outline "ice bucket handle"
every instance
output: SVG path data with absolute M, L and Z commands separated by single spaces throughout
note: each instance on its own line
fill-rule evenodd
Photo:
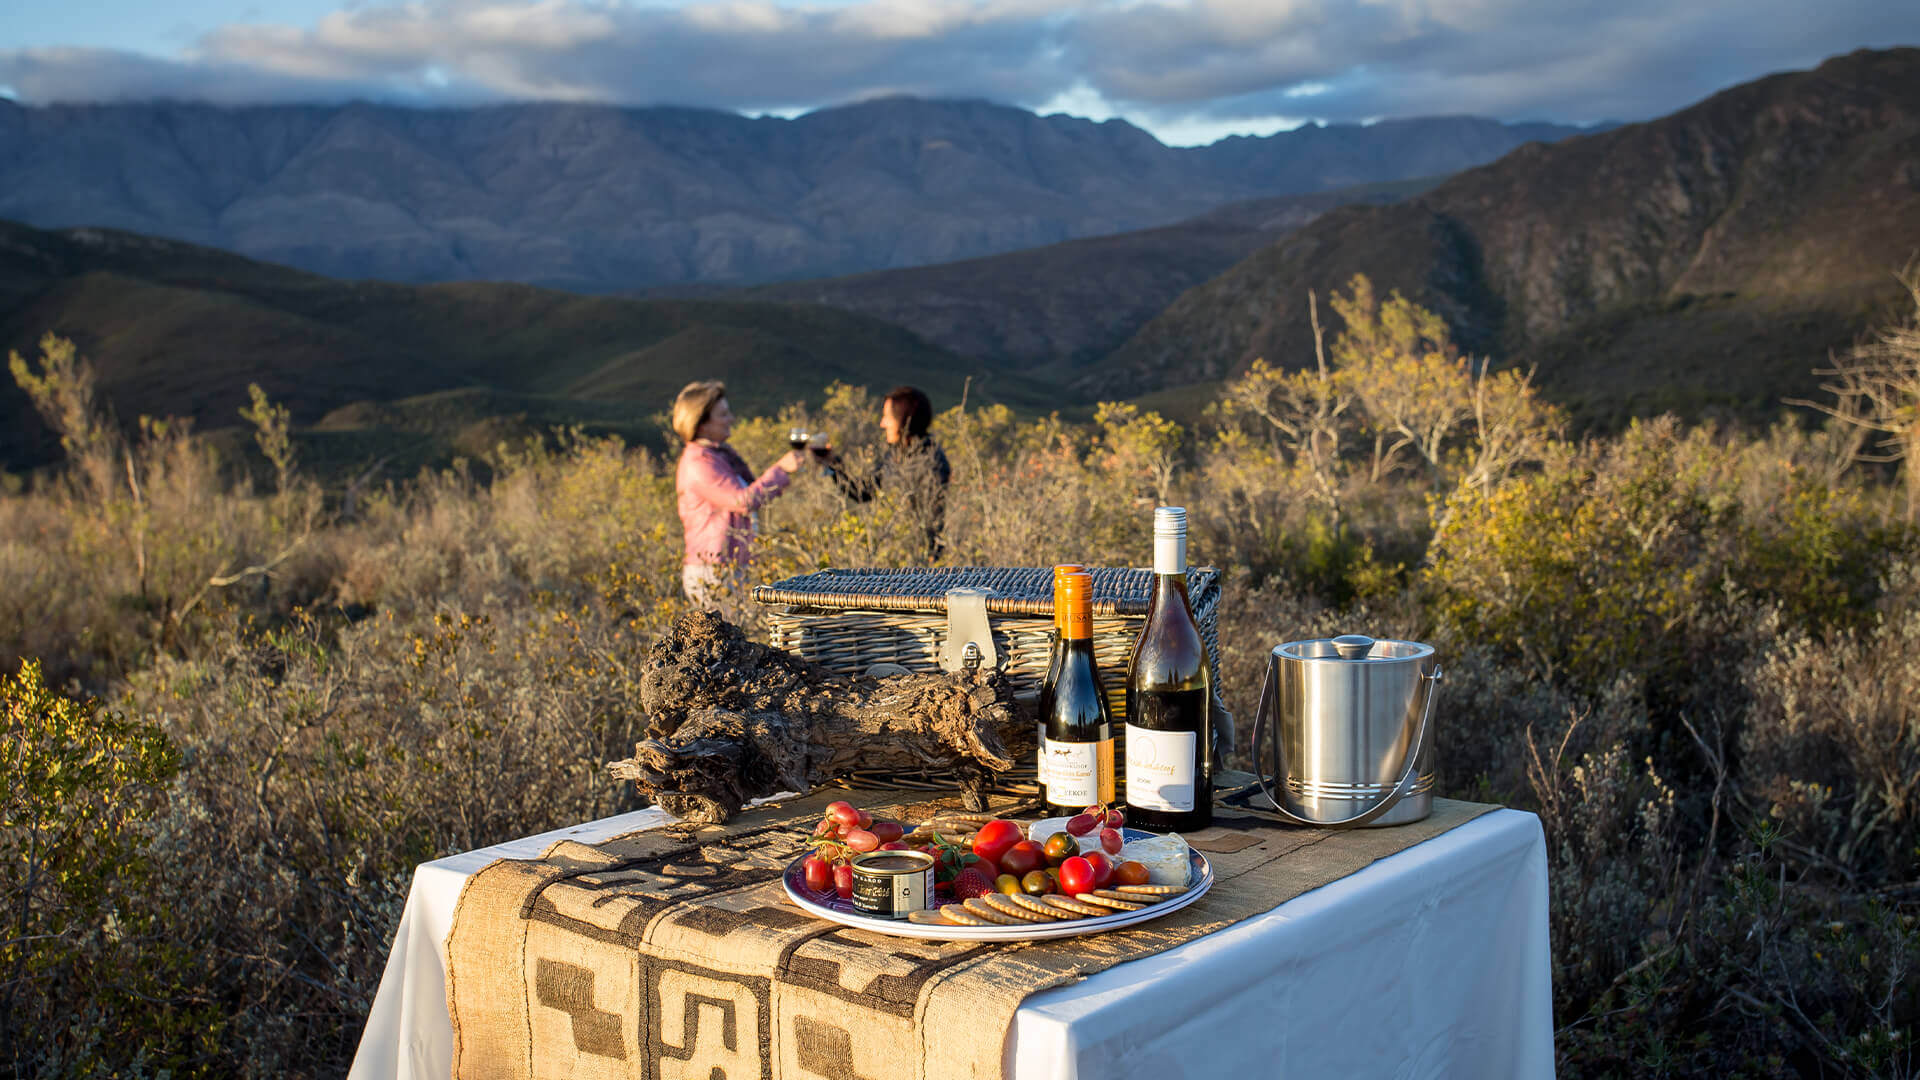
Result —
M 1300 817 L 1287 810 L 1277 791 L 1269 785 L 1269 779 L 1260 765 L 1260 748 L 1263 729 L 1272 716 L 1275 767 L 1272 783 L 1284 791 L 1287 770 L 1285 742 L 1279 729 L 1276 682 L 1277 658 L 1269 653 L 1267 669 L 1255 715 L 1250 751 L 1254 760 L 1256 778 L 1276 813 L 1290 823 L 1322 829 L 1356 828 L 1366 826 L 1389 811 L 1410 792 L 1416 781 L 1419 762 L 1426 747 L 1442 671 L 1437 662 L 1432 672 L 1421 676 L 1428 681 L 1425 706 L 1414 738 L 1410 744 L 1400 777 L 1392 789 L 1374 805 L 1357 815 L 1338 821 L 1317 821 Z

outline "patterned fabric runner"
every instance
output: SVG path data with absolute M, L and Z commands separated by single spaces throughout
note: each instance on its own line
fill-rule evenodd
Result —
M 1119 931 L 1034 943 L 933 942 L 875 934 L 811 918 L 786 900 L 780 878 L 830 801 L 841 798 L 912 823 L 958 800 L 900 804 L 899 793 L 829 790 L 739 816 L 724 826 L 668 826 L 591 845 L 560 841 L 539 860 L 500 860 L 483 869 L 464 887 L 447 944 L 447 989 L 455 1039 L 454 1076 L 468 1079 L 569 1077 L 578 1080 L 764 1080 L 817 1077 L 833 1080 L 939 1080 L 1000 1077 L 1004 1034 L 1025 996 L 1211 934 L 1497 808 L 1442 799 L 1426 821 L 1394 828 L 1339 832 L 1280 827 L 1259 812 L 1221 806 L 1212 827 L 1187 838 L 1212 861 L 1217 882 L 1202 900 L 1160 919 Z M 994 812 L 1019 815 L 1020 803 L 1001 797 Z

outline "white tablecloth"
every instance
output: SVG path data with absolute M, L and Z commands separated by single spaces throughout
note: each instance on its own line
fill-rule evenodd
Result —
M 1038 993 L 1022 1003 L 1004 1047 L 1005 1073 L 1017 1080 L 1147 1080 L 1294 1077 L 1496 1080 L 1554 1075 L 1544 835 L 1534 815 L 1502 809 L 1219 932 L 1161 954 L 1116 966 L 1071 985 Z M 662 810 L 644 810 L 442 859 L 419 867 L 349 1080 L 446 1080 L 450 1071 L 452 1036 L 445 994 L 445 942 L 464 881 L 496 858 L 533 858 L 559 838 L 591 842 L 670 821 Z

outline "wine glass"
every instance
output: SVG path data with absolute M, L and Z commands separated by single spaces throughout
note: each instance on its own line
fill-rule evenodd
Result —
M 806 449 L 814 436 L 802 427 L 796 426 L 791 428 L 787 434 L 787 439 L 791 449 L 798 451 Z

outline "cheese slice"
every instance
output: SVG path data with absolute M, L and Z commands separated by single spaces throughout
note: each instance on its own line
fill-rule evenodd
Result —
M 1189 847 L 1186 841 L 1176 833 L 1128 841 L 1115 858 L 1116 862 L 1139 861 L 1149 870 L 1149 883 L 1182 886 L 1187 885 L 1190 871 Z

